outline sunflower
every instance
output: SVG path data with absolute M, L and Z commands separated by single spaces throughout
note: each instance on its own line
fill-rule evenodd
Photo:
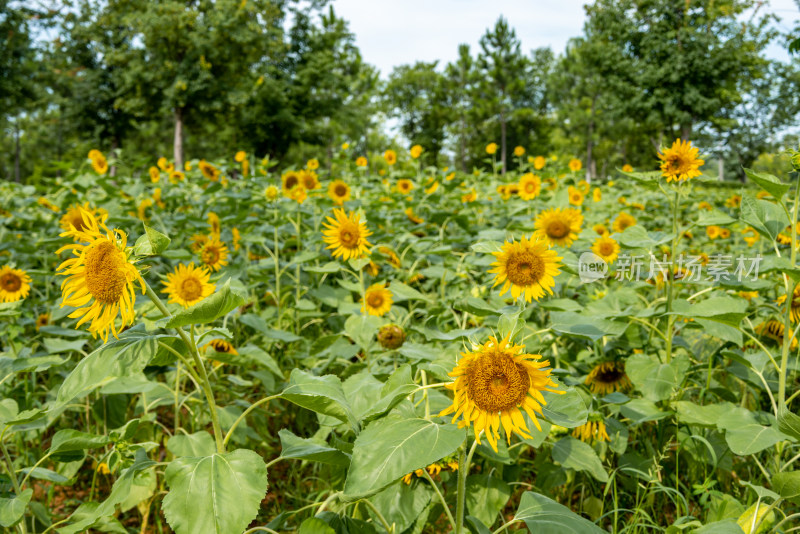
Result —
M 227 246 L 215 236 L 213 236 L 199 249 L 199 255 L 203 264 L 214 271 L 219 271 L 221 267 L 228 264 L 227 258 L 228 254 Z
M 378 252 L 383 255 L 387 257 L 387 262 L 396 268 L 400 268 L 401 263 L 399 258 L 393 250 L 386 246 L 378 246 Z
M 396 188 L 398 192 L 402 194 L 407 194 L 414 189 L 414 185 L 412 181 L 407 179 L 402 179 L 397 182 Z
M 319 168 L 319 160 L 315 158 L 314 158 L 307 160 L 306 168 L 313 171 Z
M 496 275 L 493 287 L 502 283 L 501 296 L 511 289 L 512 298 L 516 299 L 522 294 L 526 302 L 542 297 L 546 292 L 552 294 L 552 289 L 555 285 L 554 277 L 560 275 L 559 262 L 562 258 L 557 256 L 556 252 L 548 249 L 546 242 L 540 241 L 534 235 L 530 240 L 524 236 L 520 242 L 505 242 L 501 251 L 492 253 L 498 260 L 492 264 L 495 268 L 487 272 Z
M 477 199 L 477 191 L 473 187 L 469 192 L 462 195 L 461 200 L 462 203 L 468 203 L 475 202 Z
M 156 183 L 160 181 L 160 172 L 158 168 L 152 165 L 149 169 L 149 175 L 152 183 Z
M 762 323 L 755 327 L 755 332 L 760 335 L 771 339 L 781 344 L 783 343 L 785 325 L 779 321 L 771 319 Z M 798 343 L 797 338 L 793 336 L 790 343 L 790 350 L 796 350 Z
M 706 227 L 706 232 L 708 237 L 713 240 L 719 237 L 721 228 L 715 225 L 711 225 Z
M 91 207 L 90 202 L 85 202 L 83 205 L 77 204 L 72 205 L 60 219 L 60 227 L 65 231 L 75 229 L 80 231 L 85 228 L 83 217 L 81 212 L 85 210 L 102 223 L 108 218 L 108 212 L 104 209 Z
M 368 162 L 366 158 L 362 156 L 357 158 L 355 163 L 357 167 L 365 168 L 367 166 Z
M 623 164 L 622 171 L 625 172 L 629 172 L 629 173 L 634 171 L 634 168 L 629 164 L 625 164 L 624 166 Z
M 328 222 L 324 223 L 323 239 L 328 245 L 325 249 L 331 249 L 334 259 L 341 256 L 343 260 L 357 259 L 370 252 L 371 245 L 366 238 L 373 233 L 366 228 L 366 222 L 361 222 L 358 214 L 354 212 L 348 214 L 342 209 L 334 209 L 334 217 L 327 217 Z
M 60 208 L 48 200 L 47 198 L 43 197 L 39 197 L 37 201 L 38 204 L 54 212 L 59 212 Z
M 590 444 L 593 439 L 597 441 L 611 441 L 607 433 L 605 423 L 601 420 L 597 421 L 588 421 L 584 424 L 574 429 L 572 433 L 572 436 Z
M 0 268 L 0 302 L 15 302 L 29 296 L 31 279 L 24 270 L 14 269 L 9 266 L 4 266 Z
M 722 227 L 724 228 L 720 228 L 720 238 L 725 239 L 729 238 L 731 236 L 731 232 L 730 229 L 726 228 Z
M 592 201 L 597 202 L 601 201 L 602 197 L 602 193 L 600 189 L 601 188 L 595 187 L 592 192 Z
M 705 201 L 701 201 L 696 208 L 708 211 L 712 210 L 713 208 L 711 204 Z
M 405 331 L 400 326 L 393 324 L 388 324 L 380 328 L 377 337 L 379 344 L 384 348 L 390 350 L 398 349 L 404 344 L 406 337 Z
M 72 229 L 59 235 L 72 238 L 82 243 L 67 245 L 58 250 L 57 254 L 71 249 L 75 257 L 65 260 L 57 269 L 59 275 L 68 277 L 62 282 L 62 306 L 71 306 L 78 308 L 70 314 L 70 318 L 82 317 L 75 326 L 91 321 L 88 330 L 95 337 L 99 334 L 105 342 L 108 338 L 109 330 L 116 338 L 118 332 L 134 322 L 135 286 L 137 281 L 144 294 L 145 284 L 137 268 L 131 262 L 126 251 L 127 235 L 119 230 L 110 230 L 90 212 L 83 210 L 84 228 L 80 230 Z M 118 311 L 121 317 L 120 330 L 116 326 L 115 321 Z
M 568 196 L 570 204 L 576 206 L 581 206 L 584 201 L 584 194 L 578 189 L 572 186 L 568 186 Z
M 382 316 L 389 312 L 393 303 L 392 294 L 386 287 L 384 283 L 377 283 L 370 286 L 365 292 L 365 297 L 362 304 L 362 313 L 366 313 L 370 315 L 378 316 Z
M 420 145 L 415 145 L 413 146 L 412 146 L 409 152 L 412 158 L 415 159 L 419 158 L 423 151 L 423 147 Z
M 231 232 L 232 236 L 232 242 L 234 250 L 234 251 L 238 251 L 240 248 L 240 244 L 241 236 L 240 232 L 237 227 L 233 227 Z
M 662 161 L 661 166 L 662 176 L 666 177 L 667 182 L 677 181 L 675 182 L 687 181 L 702 174 L 698 168 L 704 164 L 704 160 L 698 158 L 699 150 L 691 146 L 691 141 L 683 141 L 680 139 L 676 139 L 672 146 L 657 155 Z
M 270 201 L 273 201 L 277 199 L 278 195 L 279 192 L 277 187 L 273 185 L 271 185 L 266 188 L 265 187 L 264 194 L 266 199 Z
M 288 171 L 282 175 L 282 188 L 284 195 L 288 196 L 289 192 L 298 185 L 301 184 L 299 172 L 298 174 L 296 171 Z
M 202 249 L 204 245 L 210 241 L 209 236 L 202 234 L 194 234 L 191 238 L 192 243 L 191 243 L 190 247 L 193 252 L 198 252 Z
M 492 337 L 472 352 L 463 352 L 454 370 L 448 374 L 456 379 L 445 387 L 454 391 L 454 403 L 438 415 L 454 414 L 453 423 L 460 417 L 459 428 L 474 425 L 475 438 L 480 444 L 480 435 L 483 430 L 491 446 L 496 452 L 501 422 L 509 443 L 513 432 L 524 438 L 530 438 L 529 431 L 522 415 L 523 409 L 541 432 L 536 413 L 542 414 L 542 405 L 546 404 L 542 391 L 561 393 L 551 378 L 548 360 L 540 361 L 541 355 L 523 353 L 524 346 L 510 344 L 508 337 L 500 341 Z
M 413 208 L 409 207 L 404 211 L 404 212 L 409 220 L 410 221 L 416 224 L 420 224 L 424 223 L 424 220 L 413 212 Z
M 569 247 L 578 236 L 581 231 L 581 226 L 583 222 L 583 216 L 579 210 L 572 208 L 552 208 L 539 214 L 536 218 L 534 225 L 536 230 L 535 235 L 540 239 L 545 241 L 551 246 L 562 246 Z
M 800 322 L 800 285 L 796 285 L 794 289 L 792 295 L 792 299 L 790 307 L 790 314 L 791 322 L 794 323 Z M 786 302 L 786 295 L 780 295 L 776 300 L 776 304 L 781 305 Z
M 219 217 L 215 212 L 209 211 L 207 215 L 208 224 L 209 224 L 211 235 L 219 236 L 221 232 L 221 225 Z
M 543 169 L 546 163 L 546 158 L 540 155 L 541 156 L 536 156 L 533 161 L 534 169 L 539 170 Z
M 532 173 L 527 173 L 522 175 L 519 181 L 518 188 L 519 186 L 519 194 L 520 198 L 527 201 L 535 198 L 540 194 L 541 188 L 541 179 Z
M 636 219 L 632 216 L 624 212 L 620 212 L 614 221 L 612 225 L 612 229 L 617 233 L 621 233 L 628 227 L 636 225 Z
M 232 344 L 225 340 L 221 339 L 213 339 L 203 346 L 204 349 L 209 347 L 215 351 L 215 352 L 235 355 L 239 355 L 237 351 Z
M 431 195 L 435 193 L 438 189 L 440 184 L 438 181 L 434 181 L 431 185 L 424 190 L 425 194 L 427 195 Z
M 157 161 L 157 164 L 158 168 L 165 171 L 167 168 L 169 164 L 168 160 L 164 157 L 160 157 Z
M 213 165 L 209 163 L 204 160 L 200 160 L 198 163 L 199 168 L 204 177 L 211 181 L 217 181 L 220 175 L 220 171 Z
M 605 224 L 599 223 L 594 225 L 593 224 L 592 230 L 598 234 L 598 235 L 603 236 L 608 235 L 609 233 L 608 229 Z
M 213 293 L 216 285 L 209 283 L 210 273 L 204 268 L 195 267 L 193 263 L 188 264 L 190 265 L 179 264 L 173 273 L 167 273 L 167 281 L 162 283 L 167 287 L 161 291 L 169 295 L 169 303 L 176 303 L 186 308 L 199 302 Z
M 310 191 L 315 190 L 321 187 L 317 174 L 310 170 L 302 170 L 297 174 L 299 174 L 300 182 L 305 189 Z
M 585 380 L 585 384 L 590 386 L 592 393 L 601 395 L 605 395 L 617 391 L 626 391 L 632 387 L 632 385 L 625 371 L 624 362 L 605 361 L 595 366 L 591 371 Z
M 176 184 L 179 182 L 184 181 L 185 177 L 185 175 L 183 172 L 175 170 L 171 170 L 173 171 L 169 171 L 169 180 L 171 184 Z
M 574 158 L 569 161 L 568 167 L 569 166 L 570 171 L 576 172 L 580 171 L 582 167 L 582 162 L 578 159 Z
M 613 263 L 617 258 L 620 251 L 620 245 L 612 237 L 602 236 L 596 239 L 591 249 L 595 254 L 601 258 L 607 263 Z
M 105 174 L 108 170 L 108 163 L 104 155 L 100 152 L 96 150 L 92 150 L 89 154 L 89 158 L 91 162 L 93 168 L 96 173 L 101 175 Z
M 343 181 L 337 179 L 330 183 L 328 189 L 328 195 L 336 204 L 341 205 L 346 201 L 350 200 L 350 187 Z
M 50 324 L 50 313 L 43 313 L 38 315 L 36 322 L 36 329 L 38 332 L 41 328 Z
M 759 235 L 755 229 L 750 226 L 742 231 L 743 238 L 748 246 L 753 246 L 759 239 Z
M 389 149 L 384 152 L 384 158 L 387 164 L 391 166 L 395 164 L 397 161 L 397 156 L 395 151 L 390 149 Z
M 286 195 L 289 198 L 301 204 L 308 198 L 307 189 L 301 184 L 292 188 Z
M 246 157 L 246 152 L 241 150 L 235 154 L 234 159 L 236 162 L 240 163 L 244 161 Z
M 498 149 L 498 145 L 495 143 L 491 143 L 486 146 L 486 153 L 490 155 L 495 155 Z
M 521 146 L 516 146 L 513 152 L 514 156 L 518 157 L 522 157 L 525 153 L 525 148 Z
M 742 199 L 741 195 L 737 194 L 733 194 L 732 196 L 728 198 L 725 202 L 725 206 L 731 208 L 736 208 L 740 207 Z

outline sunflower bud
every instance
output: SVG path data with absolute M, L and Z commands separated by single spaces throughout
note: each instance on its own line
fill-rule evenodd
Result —
M 378 340 L 381 346 L 386 349 L 390 349 L 390 350 L 399 348 L 403 345 L 406 336 L 404 330 L 398 325 L 390 324 L 391 325 L 386 325 L 381 328 L 378 333 Z

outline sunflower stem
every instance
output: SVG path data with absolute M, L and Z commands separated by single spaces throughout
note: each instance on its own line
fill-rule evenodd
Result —
M 672 230 L 673 236 L 671 246 L 670 266 L 666 277 L 667 281 L 667 310 L 666 347 L 666 362 L 670 364 L 672 357 L 674 316 L 671 314 L 674 295 L 674 287 L 675 271 L 671 264 L 675 262 L 675 255 L 677 247 L 678 235 L 678 226 L 679 192 L 676 188 L 672 209 L 673 208 Z
M 465 439 L 464 443 L 460 449 L 459 454 L 459 464 L 457 490 L 456 528 L 455 530 L 456 534 L 462 534 L 463 528 L 465 510 L 466 488 L 466 480 L 472 458 L 477 446 L 477 440 L 474 441 L 470 449 L 469 454 L 466 453 L 466 445 L 469 440 Z
M 214 435 L 218 453 L 225 453 L 225 448 L 216 405 L 208 375 L 195 343 L 180 326 L 174 329 L 189 349 L 195 365 L 196 370 L 200 379 L 199 383 L 205 395 L 211 416 Z M 157 308 L 167 317 L 172 317 L 172 315 L 158 296 L 145 280 L 146 294 Z
M 278 323 L 278 328 L 280 328 L 281 318 L 281 305 L 280 282 L 280 268 L 279 255 L 277 217 L 277 210 L 274 210 L 273 235 L 273 253 L 275 265 L 275 287 L 276 315 Z
M 793 289 L 790 285 L 788 275 L 784 274 L 784 281 L 786 298 L 785 303 L 784 328 L 779 379 L 778 404 L 778 409 L 783 412 L 786 408 L 786 382 L 787 376 L 788 358 L 791 342 L 791 311 L 793 296 Z M 798 203 L 800 191 L 800 182 L 796 186 L 790 222 L 791 226 L 791 237 L 790 268 L 793 269 L 796 263 L 797 247 L 797 217 Z
M 5 461 L 4 465 L 10 477 L 16 496 L 21 498 L 22 490 L 15 472 L 14 466 L 4 442 L 0 441 L 0 449 L 2 451 Z M 19 525 L 22 534 L 27 534 L 27 528 L 24 515 Z

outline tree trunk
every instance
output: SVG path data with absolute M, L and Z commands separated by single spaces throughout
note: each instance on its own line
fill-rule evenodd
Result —
M 718 180 L 722 182 L 723 180 L 724 182 L 724 160 L 721 154 L 719 155 L 718 156 Z
M 462 112 L 460 119 L 460 123 L 459 156 L 458 154 L 459 162 L 459 167 L 462 172 L 467 172 L 465 157 L 466 157 L 466 126 L 464 117 Z
M 119 142 L 116 136 L 112 136 L 111 143 L 111 149 L 108 157 L 113 157 L 115 152 L 119 147 Z M 115 177 L 117 172 L 117 167 L 115 165 L 111 167 L 109 175 L 111 177 Z
M 15 121 L 14 129 L 15 143 L 15 149 L 14 172 L 15 180 L 18 184 L 21 180 L 20 171 L 20 151 L 21 153 L 20 144 L 20 134 L 18 121 L 18 117 Z
M 173 153 L 175 169 L 179 171 L 183 171 L 184 165 L 183 131 L 183 108 L 175 108 L 174 117 L 174 155 Z
M 501 154 L 502 174 L 505 175 L 506 173 L 506 125 L 505 114 L 504 109 L 501 108 L 500 114 L 501 130 Z

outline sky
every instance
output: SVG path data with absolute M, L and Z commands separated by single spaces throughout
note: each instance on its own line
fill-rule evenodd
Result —
M 507 18 L 521 40 L 523 53 L 539 47 L 549 46 L 555 53 L 562 53 L 569 38 L 581 35 L 585 16 L 584 6 L 585 0 L 333 0 L 333 6 L 338 16 L 348 21 L 364 60 L 378 68 L 385 77 L 395 66 L 422 61 L 440 60 L 440 65 L 457 59 L 457 46 L 462 43 L 469 44 L 474 55 L 478 49 L 479 38 L 502 15 Z M 780 26 L 785 31 L 792 29 L 794 21 L 800 18 L 800 14 L 793 0 L 770 0 L 765 8 L 784 19 Z M 786 60 L 786 50 L 775 44 L 766 53 L 773 58 Z

